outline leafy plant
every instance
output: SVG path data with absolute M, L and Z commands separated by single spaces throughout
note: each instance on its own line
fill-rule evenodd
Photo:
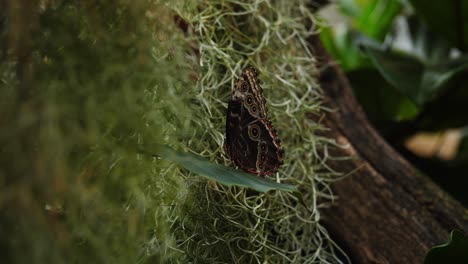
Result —
M 344 0 L 337 3 L 345 22 L 322 30 L 321 37 L 328 49 L 345 70 L 355 94 L 367 113 L 370 119 L 386 138 L 422 171 L 430 175 L 462 201 L 468 204 L 468 197 L 450 182 L 466 167 L 459 157 L 454 162 L 440 161 L 430 162 L 416 157 L 404 149 L 403 142 L 412 135 L 422 131 L 434 131 L 441 132 L 446 129 L 463 127 L 468 124 L 468 117 L 464 109 L 468 100 L 467 78 L 468 66 L 468 55 L 465 50 L 468 36 L 468 5 L 463 1 L 429 3 L 425 1 L 413 0 L 408 2 L 392 1 L 364 1 Z M 447 175 L 455 175 L 442 179 L 436 175 L 442 171 Z M 458 182 L 464 181 L 458 176 Z
M 431 29 L 450 43 L 450 46 L 454 47 L 466 53 L 468 46 L 468 5 L 466 1 L 459 0 L 446 2 L 432 2 L 429 4 L 423 0 L 410 0 L 410 2 L 414 8 L 416 13 L 428 24 Z
M 361 42 L 364 53 L 369 56 L 374 66 L 378 69 L 381 74 L 392 86 L 419 106 L 421 106 L 433 100 L 445 90 L 454 89 L 448 85 L 455 85 L 449 81 L 454 79 L 456 75 L 468 69 L 468 56 L 460 57 L 454 59 L 450 59 L 450 48 L 445 40 L 432 35 L 415 17 L 409 17 L 408 22 L 410 34 L 410 49 L 404 50 L 393 49 L 363 41 Z
M 364 100 L 364 106 L 375 120 L 385 120 L 392 121 L 413 120 L 418 127 L 420 118 L 427 120 L 426 113 L 431 111 L 435 104 L 445 104 L 444 96 L 458 90 L 462 82 L 461 76 L 467 69 L 467 58 L 463 53 L 453 56 L 453 48 L 450 41 L 439 35 L 425 24 L 442 23 L 439 15 L 431 17 L 426 14 L 424 23 L 420 18 L 413 15 L 401 16 L 397 24 L 397 14 L 412 14 L 407 6 L 401 11 L 399 1 L 378 1 L 381 8 L 377 8 L 375 1 L 338 1 L 343 14 L 351 21 L 347 26 L 332 27 L 323 29 L 321 36 L 325 44 L 334 57 L 341 63 L 351 80 L 359 81 L 359 76 L 352 76 L 364 68 L 368 74 L 373 70 L 378 71 L 385 81 L 374 78 L 372 82 L 368 82 L 368 88 L 360 87 L 355 89 L 358 97 L 363 99 L 370 96 L 360 92 L 365 91 L 372 94 L 374 90 L 382 89 L 373 87 L 384 87 L 393 88 L 394 92 L 386 89 L 393 102 L 389 102 L 383 105 L 378 109 L 369 105 L 370 100 Z M 436 10 L 438 5 L 424 4 L 420 1 L 411 1 L 415 3 L 416 13 L 419 14 L 419 6 L 424 14 Z M 392 111 L 403 104 L 407 106 L 409 99 L 414 105 L 408 108 L 406 113 Z M 451 19 L 452 24 L 446 20 L 444 25 L 448 28 L 464 28 L 462 19 L 456 27 Z M 406 38 L 403 49 L 398 41 L 392 41 L 396 39 Z M 447 13 L 452 4 L 447 4 L 441 10 Z M 446 125 L 450 126 L 466 122 L 464 119 Z M 426 129 L 430 127 L 427 123 L 419 129 Z M 385 10 L 385 16 L 379 16 L 381 10 Z M 408 34 L 403 33 L 402 28 L 407 28 Z M 377 22 L 370 19 L 378 17 Z M 459 11 L 464 15 L 464 8 Z M 387 114 L 394 112 L 393 117 Z M 390 41 L 382 42 L 385 38 Z M 387 113 L 380 115 L 376 112 Z
M 155 153 L 163 158 L 181 165 L 187 169 L 199 175 L 228 186 L 234 186 L 250 188 L 260 192 L 267 192 L 271 190 L 278 190 L 290 192 L 298 192 L 298 189 L 292 185 L 278 183 L 268 179 L 240 171 L 230 167 L 210 162 L 192 153 L 186 153 L 175 150 L 167 146 L 159 145 L 156 149 Z M 145 154 L 154 155 L 145 151 L 141 152 Z

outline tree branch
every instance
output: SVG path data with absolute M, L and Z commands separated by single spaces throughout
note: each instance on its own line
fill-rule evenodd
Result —
M 371 125 L 354 97 L 349 83 L 341 69 L 331 59 L 316 35 L 309 40 L 322 68 L 319 78 L 323 91 L 326 107 L 336 110 L 327 114 L 323 124 L 330 129 L 328 135 L 345 144 L 349 144 L 348 148 L 335 150 L 337 156 L 348 155 L 359 157 L 345 162 L 341 161 L 329 164 L 336 169 L 345 172 L 360 168 L 356 173 L 334 184 L 334 191 L 339 197 L 334 206 L 324 212 L 324 223 L 338 242 L 348 253 L 353 261 L 359 263 L 421 263 L 427 251 L 433 246 L 446 242 L 452 229 L 468 230 L 467 210 L 426 177 L 418 172 L 383 140 Z

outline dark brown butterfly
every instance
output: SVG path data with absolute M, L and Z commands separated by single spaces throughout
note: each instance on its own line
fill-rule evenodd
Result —
M 234 89 L 228 104 L 226 123 L 226 131 L 225 150 L 229 155 L 231 159 L 237 166 L 245 171 L 262 176 L 269 175 L 278 171 L 279 166 L 283 163 L 283 151 L 281 147 L 280 140 L 268 117 L 267 112 L 266 101 L 262 93 L 258 78 L 258 74 L 253 67 L 248 67 L 242 71 L 240 78 L 235 83 Z

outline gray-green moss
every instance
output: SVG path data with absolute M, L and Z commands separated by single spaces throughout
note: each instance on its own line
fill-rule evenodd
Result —
M 306 7 L 307 1 L 176 1 L 79 1 L 58 0 L 28 4 L 23 8 L 34 11 L 26 17 L 16 1 L 9 1 L 8 7 L 0 11 L 0 123 L 0 249 L 8 263 L 90 262 L 119 263 L 150 262 L 241 263 L 286 263 L 339 262 L 334 253 L 336 249 L 320 222 L 320 208 L 333 198 L 328 185 L 338 176 L 324 165 L 331 140 L 317 136 L 315 132 L 324 128 L 305 117 L 307 112 L 321 114 L 320 89 L 316 83 L 315 61 L 305 41 L 315 29 L 304 26 L 314 19 Z M 309 208 L 304 208 L 293 195 L 281 192 L 259 194 L 249 190 L 227 187 L 201 179 L 168 162 L 138 154 L 136 147 L 164 143 L 201 154 L 214 162 L 230 164 L 222 149 L 227 101 L 235 79 L 245 65 L 254 65 L 259 71 L 270 116 L 287 152 L 285 163 L 273 179 L 298 185 Z M 173 22 L 176 14 L 191 24 L 186 34 Z
M 323 128 L 305 116 L 308 112 L 319 115 L 325 110 L 321 105 L 320 89 L 316 83 L 317 69 L 306 39 L 314 32 L 314 28 L 305 26 L 315 24 L 314 17 L 307 7 L 308 1 L 268 1 L 205 1 L 198 10 L 175 6 L 176 11 L 192 26 L 192 34 L 196 37 L 200 52 L 199 63 L 200 79 L 196 86 L 198 107 L 194 108 L 193 139 L 183 143 L 185 147 L 218 162 L 231 163 L 222 150 L 224 137 L 226 106 L 235 80 L 245 66 L 252 65 L 259 71 L 271 119 L 279 134 L 286 152 L 285 163 L 273 179 L 298 185 L 309 209 L 303 207 L 292 194 L 281 192 L 262 194 L 243 189 L 226 187 L 213 183 L 202 183 L 190 189 L 197 206 L 187 211 L 184 217 L 174 221 L 180 249 L 187 253 L 189 260 L 199 263 L 215 262 L 234 263 L 288 263 L 339 262 L 334 253 L 336 249 L 325 230 L 319 223 L 320 217 L 319 208 L 333 198 L 328 185 L 339 176 L 324 164 L 328 156 L 327 147 L 335 144 L 331 140 L 318 136 L 314 133 Z

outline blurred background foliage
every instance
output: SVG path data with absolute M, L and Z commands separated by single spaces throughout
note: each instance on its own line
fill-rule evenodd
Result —
M 416 0 L 338 0 L 335 4 L 326 6 L 319 11 L 326 21 L 321 31 L 320 36 L 325 46 L 340 65 L 348 77 L 355 94 L 372 123 L 391 144 L 420 170 L 431 177 L 465 205 L 468 205 L 468 196 L 465 190 L 468 183 L 466 172 L 468 168 L 468 141 L 467 136 L 468 114 L 465 108 L 468 102 L 468 2 L 460 0 L 431 2 Z M 444 148 L 449 148 L 450 155 L 444 155 Z
M 1 1 L 0 6 L 0 243 L 2 263 L 129 263 L 150 261 L 160 264 L 178 252 L 170 249 L 174 243 L 169 231 L 169 216 L 184 190 L 182 178 L 168 172 L 168 163 L 137 154 L 137 146 L 179 141 L 190 117 L 188 96 L 185 90 L 194 83 L 186 50 L 191 50 L 189 41 L 177 27 L 163 5 L 147 1 L 70 1 Z

